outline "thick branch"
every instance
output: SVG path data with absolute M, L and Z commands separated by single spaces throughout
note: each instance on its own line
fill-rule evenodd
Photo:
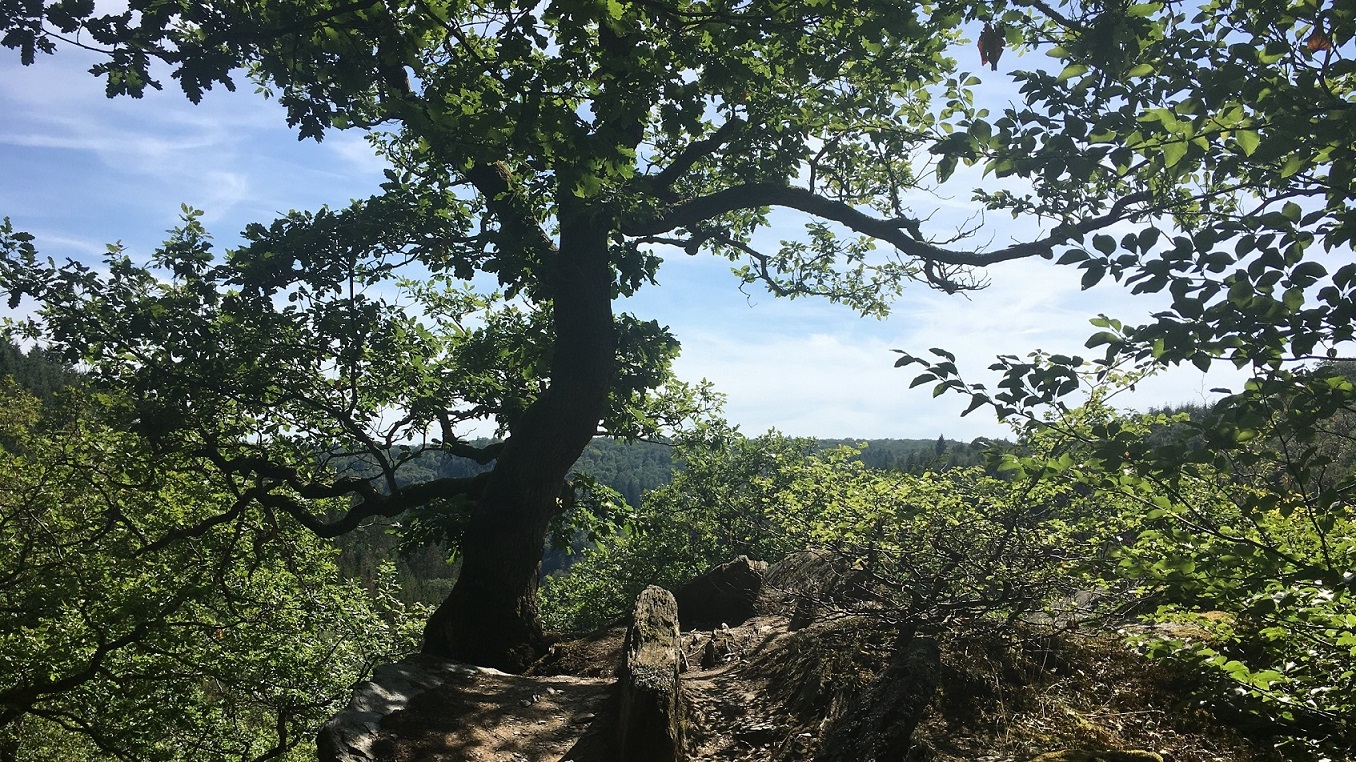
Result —
M 478 447 L 459 440 L 445 441 L 442 445 L 442 450 L 454 456 L 469 459 L 480 465 L 485 465 L 497 459 L 504 448 L 504 442 L 496 442 L 482 447 Z
M 362 521 L 373 516 L 392 517 L 435 500 L 460 495 L 478 496 L 483 489 L 486 475 L 437 479 L 395 489 L 389 494 L 383 494 L 368 479 L 360 477 L 344 477 L 329 483 L 302 479 L 296 469 L 275 463 L 261 456 L 243 456 L 227 459 L 212 451 L 199 452 L 225 474 L 252 474 L 276 483 L 258 485 L 242 495 L 241 502 L 252 499 L 260 504 L 284 511 L 312 532 L 322 537 L 336 537 L 357 528 Z M 357 497 L 357 502 L 336 521 L 328 522 L 318 517 L 306 508 L 302 501 L 319 500 L 338 497 Z M 298 497 L 272 491 L 275 486 L 287 485 Z M 223 515 L 203 523 L 220 523 L 227 518 Z M 229 513 L 238 513 L 240 503 Z
M 536 253 L 543 262 L 556 252 L 555 242 L 547 235 L 531 208 L 512 186 L 512 176 L 507 166 L 502 162 L 491 164 L 478 165 L 467 171 L 466 176 L 486 201 L 488 207 L 499 221 L 502 238 L 499 248 L 515 248 Z
M 661 216 L 651 220 L 625 225 L 623 233 L 634 236 L 655 236 L 680 228 L 692 228 L 707 220 L 738 210 L 771 207 L 784 207 L 798 210 L 826 220 L 837 222 L 857 232 L 890 244 L 906 255 L 927 261 L 956 266 L 984 266 L 1006 261 L 1052 254 L 1055 247 L 1088 232 L 1101 229 L 1134 216 L 1127 207 L 1146 198 L 1145 194 L 1136 194 L 1117 200 L 1106 214 L 1059 227 L 1041 239 L 987 252 L 946 249 L 919 239 L 910 231 L 918 227 L 915 220 L 884 220 L 865 214 L 849 204 L 829 199 L 802 188 L 769 184 L 752 184 L 728 188 L 709 195 L 680 203 Z
M 1061 13 L 1048 3 L 1041 0 L 1015 0 L 1017 5 L 1037 8 L 1048 17 L 1053 19 L 1066 29 L 1073 31 L 1086 31 L 1086 26 L 1081 22 L 1073 19 Z
M 363 520 L 375 516 L 393 517 L 413 508 L 425 505 L 435 500 L 461 495 L 479 496 L 488 480 L 489 473 L 474 476 L 438 479 L 402 488 L 393 494 L 365 498 L 347 511 L 337 521 L 327 522 L 313 514 L 298 500 L 290 495 L 268 492 L 258 496 L 261 504 L 284 511 L 319 537 L 330 538 L 339 536 L 357 528 Z M 319 495 L 302 493 L 301 498 L 313 498 Z
M 699 161 L 712 155 L 732 137 L 736 131 L 747 124 L 741 119 L 731 118 L 710 135 L 702 139 L 693 141 L 684 147 L 667 167 L 650 179 L 650 188 L 658 197 L 671 199 L 670 188 Z

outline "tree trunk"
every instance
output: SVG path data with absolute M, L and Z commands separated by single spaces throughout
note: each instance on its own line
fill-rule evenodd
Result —
M 539 567 L 549 522 L 558 510 L 562 482 L 595 433 L 605 411 L 615 363 L 616 338 L 611 306 L 613 277 L 608 252 L 609 225 L 591 215 L 566 213 L 561 209 L 559 250 L 553 258 L 552 289 L 555 337 L 550 387 L 523 414 L 506 442 L 488 484 L 466 528 L 461 547 L 463 565 L 456 585 L 425 626 L 423 652 L 514 672 L 525 669 L 542 652 L 543 640 L 537 604 Z

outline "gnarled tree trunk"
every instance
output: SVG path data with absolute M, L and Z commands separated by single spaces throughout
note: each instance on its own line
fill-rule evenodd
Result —
M 455 587 L 427 623 L 423 650 L 427 653 L 508 671 L 521 671 L 539 655 L 543 644 L 537 604 L 539 567 L 549 523 L 558 509 L 563 480 L 593 436 L 605 412 L 615 362 L 616 340 L 611 304 L 613 278 L 608 249 L 609 224 L 583 213 L 567 216 L 562 209 L 559 249 L 551 259 L 555 338 L 550 387 L 529 407 L 510 435 L 466 529 L 462 544 L 462 569 Z

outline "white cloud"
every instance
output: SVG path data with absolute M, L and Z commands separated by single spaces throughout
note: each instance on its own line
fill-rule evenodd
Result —
M 343 165 L 340 169 L 345 174 L 357 173 L 364 176 L 383 177 L 383 171 L 391 166 L 389 162 L 377 155 L 372 146 L 360 135 L 348 133 L 340 133 L 327 138 L 323 144 L 328 151 L 339 158 Z
M 686 380 L 709 379 L 728 396 L 727 416 L 752 434 L 774 426 L 790 434 L 836 437 L 932 438 L 940 433 L 955 439 L 1010 436 L 1010 429 L 984 408 L 960 419 L 968 400 L 952 393 L 933 399 L 930 383 L 908 390 L 917 369 L 893 367 L 899 348 L 923 356 L 931 346 L 954 352 L 963 377 L 993 386 L 994 376 L 987 368 L 1000 353 L 1024 356 L 1037 349 L 1093 357 L 1082 345 L 1095 329 L 1087 321 L 1102 311 L 1130 322 L 1146 319 L 1158 302 L 1130 294 L 1115 284 L 1102 284 L 1085 293 L 1078 288 L 1080 271 L 1039 260 L 1008 263 L 991 269 L 992 287 L 965 297 L 941 294 L 919 285 L 909 288 L 887 321 L 861 320 L 847 309 L 811 300 L 785 301 L 761 293 L 749 298 L 739 293 L 725 263 L 709 258 L 678 257 L 666 263 L 659 277 L 664 285 L 628 306 L 639 315 L 670 325 L 684 347 L 676 370 Z M 1190 368 L 1175 370 L 1138 385 L 1136 393 L 1116 398 L 1118 405 L 1140 409 L 1166 404 L 1207 401 L 1210 387 L 1236 385 L 1239 377 L 1220 367 L 1207 378 Z
M 206 194 L 201 201 L 189 200 L 190 205 L 204 209 L 204 221 L 209 224 L 227 218 L 236 206 L 251 198 L 253 186 L 248 176 L 243 173 L 220 170 L 208 170 L 203 177 L 204 183 L 200 191 Z

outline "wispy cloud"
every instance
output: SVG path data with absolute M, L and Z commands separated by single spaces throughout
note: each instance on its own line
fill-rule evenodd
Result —
M 354 173 L 383 179 L 383 171 L 391 166 L 388 162 L 377 155 L 372 147 L 362 136 L 355 134 L 338 134 L 327 138 L 323 146 L 343 163 L 335 171 L 350 176 Z

